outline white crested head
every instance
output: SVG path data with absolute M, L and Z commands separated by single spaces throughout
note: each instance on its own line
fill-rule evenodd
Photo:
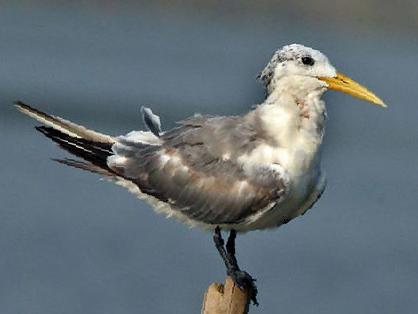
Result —
M 304 77 L 308 78 L 329 77 L 336 77 L 336 70 L 330 63 L 327 57 L 319 51 L 299 44 L 291 44 L 283 47 L 275 52 L 270 61 L 258 77 L 264 84 L 268 94 L 272 92 L 280 80 L 286 77 Z M 322 82 L 319 79 L 318 82 Z

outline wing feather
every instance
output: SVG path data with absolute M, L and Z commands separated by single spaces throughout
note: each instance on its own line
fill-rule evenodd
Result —
M 99 142 L 112 144 L 115 142 L 114 138 L 108 135 L 97 132 L 72 122 L 59 117 L 48 114 L 30 106 L 18 100 L 15 104 L 16 108 L 21 112 L 35 119 L 45 125 L 55 129 L 63 133 L 76 138 L 82 138 L 87 140 Z
M 192 220 L 209 224 L 237 224 L 243 222 L 260 211 L 280 201 L 287 188 L 285 174 L 276 172 L 271 169 L 262 168 L 257 172 L 252 172 L 250 176 L 237 161 L 239 156 L 255 147 L 260 139 L 255 128 L 247 124 L 239 117 L 196 117 L 182 122 L 181 126 L 161 135 L 161 145 L 147 146 L 130 145 L 126 139 L 121 143 L 117 143 L 112 147 L 115 155 L 109 158 L 108 164 L 111 169 L 135 183 L 141 191 L 169 204 L 173 210 L 180 212 Z

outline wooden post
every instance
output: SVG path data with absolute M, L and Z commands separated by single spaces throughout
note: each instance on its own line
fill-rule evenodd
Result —
M 205 294 L 202 309 L 201 314 L 247 314 L 249 309 L 249 303 L 250 301 L 249 296 L 248 289 L 242 290 L 237 286 L 235 284 L 231 278 L 227 277 L 224 285 L 217 283 L 212 283 L 208 288 Z

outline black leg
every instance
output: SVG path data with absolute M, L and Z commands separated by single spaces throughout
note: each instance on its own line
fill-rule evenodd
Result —
M 224 246 L 224 241 L 222 237 L 221 232 L 219 227 L 216 227 L 215 230 L 213 237 L 214 242 L 216 247 L 224 262 L 227 269 L 231 269 L 232 267 L 230 260 Z
M 233 228 L 230 232 L 229 237 L 227 242 L 226 247 L 227 252 L 235 257 L 235 246 L 236 232 Z
M 232 229 L 225 247 L 224 245 L 224 241 L 222 237 L 220 228 L 216 226 L 213 238 L 215 243 L 215 245 L 225 264 L 227 271 L 227 275 L 229 275 L 240 288 L 243 289 L 248 287 L 251 299 L 254 304 L 258 306 L 257 297 L 257 288 L 255 284 L 255 279 L 253 279 L 251 275 L 244 271 L 240 270 L 235 254 L 235 247 L 236 231 Z

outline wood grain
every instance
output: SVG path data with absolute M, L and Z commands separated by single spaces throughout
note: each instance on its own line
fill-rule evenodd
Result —
M 237 286 L 235 284 L 231 278 L 227 277 L 224 285 L 217 283 L 212 283 L 208 288 L 205 294 L 201 314 L 244 314 L 248 313 L 250 300 L 248 290 L 242 290 Z

